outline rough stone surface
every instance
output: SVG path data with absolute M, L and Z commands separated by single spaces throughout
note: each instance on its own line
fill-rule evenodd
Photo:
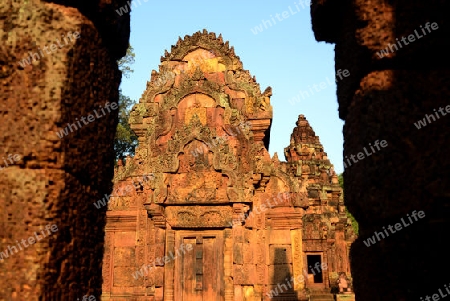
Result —
M 344 174 L 346 204 L 359 223 L 360 236 L 352 246 L 351 256 L 356 300 L 368 301 L 375 300 L 418 300 L 438 293 L 449 280 L 445 272 L 450 268 L 450 264 L 446 259 L 448 252 L 446 237 L 449 228 L 450 198 L 450 166 L 448 130 L 450 123 L 450 117 L 439 113 L 439 118 L 432 116 L 426 126 L 418 129 L 414 124 L 450 104 L 449 97 L 450 72 L 448 12 L 450 8 L 448 1 L 338 1 L 314 1 L 311 10 L 313 27 L 317 40 L 335 43 L 336 69 L 349 69 L 350 77 L 337 83 L 337 89 L 340 117 L 345 120 L 344 133 L 344 156 L 355 155 L 376 140 L 387 140 L 388 146 L 380 151 L 346 168 Z M 386 227 L 400 222 L 402 217 L 409 224 L 406 216 L 414 211 L 424 211 L 425 217 L 369 247 L 364 244 L 365 240 Z M 385 56 L 378 55 L 379 51 L 412 34 L 416 36 L 415 41 L 392 50 Z M 426 22 L 437 23 L 438 29 L 429 31 L 425 29 Z M 427 34 L 422 33 L 422 26 Z M 415 30 L 421 37 L 417 38 Z
M 286 287 L 277 300 L 305 300 L 308 288 L 329 289 L 332 276 L 343 271 L 350 276 L 348 253 L 351 242 L 355 239 L 350 221 L 347 217 L 337 176 L 319 140 L 304 116 L 300 115 L 289 146 L 285 150 L 286 162 L 280 162 L 276 154 L 272 159 L 268 152 L 270 127 L 272 119 L 271 87 L 263 92 L 228 44 L 214 34 L 203 31 L 181 39 L 162 57 L 159 71 L 154 71 L 145 91 L 131 113 L 130 124 L 140 140 L 136 155 L 119 164 L 115 172 L 113 193 L 108 204 L 105 252 L 103 268 L 103 300 L 110 300 L 228 300 L 269 300 L 268 294 L 273 288 Z M 326 265 L 319 283 L 314 283 L 313 273 L 308 272 L 307 262 L 310 255 L 319 255 L 322 263 Z M 296 277 L 295 284 L 289 281 L 291 277 Z M 301 280 L 306 272 L 306 281 Z
M 77 1 L 54 3 L 39 1 L 4 1 L 0 4 L 0 138 L 0 157 L 7 159 L 0 162 L 0 250 L 4 258 L 0 260 L 0 300 L 77 300 L 87 294 L 100 297 L 102 278 L 101 272 L 106 208 L 99 210 L 92 205 L 93 201 L 112 191 L 114 130 L 117 123 L 117 111 L 112 111 L 61 138 L 57 134 L 67 126 L 103 107 L 108 102 L 117 102 L 120 77 L 116 60 L 125 53 L 128 42 L 128 18 L 118 18 L 112 9 L 125 3 L 121 1 Z M 55 224 L 58 230 L 42 238 L 39 231 L 46 226 Z M 78 31 L 79 37 L 65 43 L 61 37 Z M 36 231 L 41 239 L 34 243 L 26 242 Z M 19 61 L 26 59 L 31 53 L 34 57 L 29 64 L 20 65 Z M 17 155 L 21 158 L 12 165 L 7 155 Z

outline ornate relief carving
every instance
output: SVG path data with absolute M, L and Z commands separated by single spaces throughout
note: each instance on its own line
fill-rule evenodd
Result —
M 219 278 L 225 282 L 225 301 L 231 301 L 245 294 L 248 299 L 260 300 L 263 295 L 288 276 L 301 277 L 306 264 L 303 259 L 304 252 L 324 252 L 324 263 L 331 259 L 333 266 L 346 267 L 346 237 L 353 239 L 342 198 L 342 192 L 322 145 L 304 116 L 300 115 L 288 146 L 284 152 L 288 162 L 279 161 L 278 156 L 270 157 L 268 150 L 272 111 L 270 100 L 272 93 L 270 86 L 262 94 L 259 86 L 228 45 L 211 33 L 203 32 L 181 40 L 161 60 L 160 72 L 154 71 L 140 102 L 133 109 L 130 119 L 131 127 L 138 136 L 139 144 L 134 158 L 127 158 L 126 164 L 119 163 L 114 180 L 137 181 L 136 189 L 120 198 L 115 198 L 109 214 L 107 229 L 120 232 L 120 226 L 137 229 L 136 260 L 140 265 L 144 254 L 148 262 L 166 256 L 168 250 L 174 251 L 174 235 L 188 229 L 192 230 L 184 239 L 194 245 L 194 255 L 175 259 L 169 264 L 160 261 L 145 280 L 146 289 L 135 283 L 135 296 L 153 295 L 155 300 L 176 299 L 184 293 L 176 292 L 171 272 L 184 270 L 195 278 L 186 287 L 197 287 L 196 295 L 206 293 L 204 281 Z M 225 241 L 211 243 L 207 233 L 212 228 L 224 235 Z M 135 215 L 134 223 L 129 218 L 114 219 L 117 210 L 122 210 Z M 303 282 L 296 281 L 293 286 L 297 296 L 305 293 Z M 269 252 L 270 246 L 289 252 L 280 257 Z M 339 254 L 326 257 L 326 251 L 335 245 Z M 139 177 L 151 173 L 155 175 L 150 181 L 138 181 Z M 223 261 L 222 267 L 212 269 L 215 257 Z M 286 201 L 280 201 L 279 196 L 283 193 L 289 196 Z M 217 253 L 218 247 L 223 245 L 224 252 Z M 122 287 L 124 295 L 130 289 Z M 293 291 L 283 297 L 294 296 Z
M 166 208 L 165 213 L 167 217 L 167 221 L 172 227 L 206 228 L 204 227 L 228 227 L 232 221 L 233 213 L 231 207 L 226 206 L 186 206 L 182 207 L 176 206 L 171 206 Z
M 300 229 L 290 230 L 291 236 L 292 246 L 293 268 L 293 273 L 294 279 L 300 279 L 303 274 L 302 270 L 304 265 L 303 263 L 302 240 L 302 230 Z M 294 281 L 294 290 L 300 292 L 304 287 L 305 281 Z

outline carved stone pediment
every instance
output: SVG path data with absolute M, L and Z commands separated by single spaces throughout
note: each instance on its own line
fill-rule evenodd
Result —
M 300 115 L 289 146 L 285 150 L 286 162 L 281 162 L 276 154 L 272 159 L 268 151 L 272 114 L 270 99 L 272 92 L 270 87 L 261 93 L 259 84 L 242 65 L 230 46 L 212 33 L 203 32 L 181 40 L 163 57 L 159 72 L 154 71 L 140 102 L 135 105 L 130 117 L 130 125 L 140 140 L 134 157 L 118 163 L 114 180 L 118 190 L 130 184 L 132 191 L 112 200 L 113 205 L 120 199 L 120 206 L 108 211 L 108 229 L 112 229 L 109 252 L 113 258 L 105 262 L 105 266 L 112 263 L 113 274 L 108 268 L 105 275 L 114 279 L 114 287 L 108 286 L 107 290 L 123 294 L 133 291 L 134 296 L 150 296 L 168 301 L 197 298 L 207 300 L 261 299 L 263 295 L 291 277 L 299 279 L 310 263 L 305 252 L 314 252 L 333 272 L 337 266 L 340 270 L 346 270 L 348 240 L 352 239 L 351 222 L 346 215 L 341 188 L 319 140 L 304 116 Z M 134 287 L 123 280 L 116 286 L 117 279 L 126 274 L 127 280 L 133 272 L 159 259 L 163 259 Z M 307 281 L 294 281 L 280 298 L 306 300 L 302 294 Z M 327 271 L 323 274 L 322 285 L 326 283 Z M 127 214 L 135 214 L 132 219 Z
M 202 228 L 209 227 L 207 228 L 222 227 L 231 227 L 232 223 L 233 215 L 232 207 L 228 206 L 170 206 L 165 208 L 165 214 L 167 218 L 167 222 L 171 225 L 172 228 L 176 227 L 191 228 Z

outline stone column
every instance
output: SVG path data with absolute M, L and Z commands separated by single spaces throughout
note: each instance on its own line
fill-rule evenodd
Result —
M 354 156 L 357 162 L 345 160 L 347 166 L 344 175 L 346 205 L 359 223 L 359 238 L 351 247 L 351 263 L 356 300 L 412 300 L 436 293 L 450 280 L 443 275 L 450 265 L 445 259 L 449 249 L 445 246 L 450 226 L 450 174 L 449 137 L 450 117 L 446 111 L 449 107 L 450 62 L 448 56 L 448 12 L 450 8 L 448 1 L 439 0 L 430 2 L 416 1 L 335 1 L 313 1 L 311 8 L 313 28 L 317 40 L 335 43 L 336 73 L 348 70 L 351 76 L 338 78 L 337 87 L 340 117 L 345 120 L 344 133 L 344 158 Z M 402 218 L 408 225 L 393 233 L 387 229 L 389 235 L 368 246 L 366 239 L 398 223 L 402 224 Z M 408 216 L 414 212 L 424 211 L 425 216 L 410 224 Z M 385 140 L 384 147 L 373 147 Z M 363 153 L 363 159 L 356 159 L 359 153 Z
M 114 1 L 107 6 L 105 1 L 76 1 L 80 8 L 39 1 L 18 1 L 4 0 L 0 6 L 0 144 L 0 155 L 8 161 L 0 163 L 0 251 L 7 255 L 0 262 L 0 300 L 81 300 L 84 295 L 94 295 L 98 300 L 101 292 L 104 231 L 106 205 L 98 210 L 93 204 L 111 193 L 114 160 L 113 141 L 117 119 L 117 110 L 110 105 L 117 102 L 120 77 L 116 61 L 125 54 L 129 32 L 129 16 L 119 18 L 113 9 L 126 2 Z

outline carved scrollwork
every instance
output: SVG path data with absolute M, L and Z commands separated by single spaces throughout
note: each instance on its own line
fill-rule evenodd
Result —
M 149 216 L 152 220 L 154 223 L 155 227 L 157 227 L 165 229 L 166 227 L 166 218 L 164 214 L 164 209 L 162 206 L 155 204 L 150 204 L 146 203 L 148 204 L 143 204 L 146 209 Z

